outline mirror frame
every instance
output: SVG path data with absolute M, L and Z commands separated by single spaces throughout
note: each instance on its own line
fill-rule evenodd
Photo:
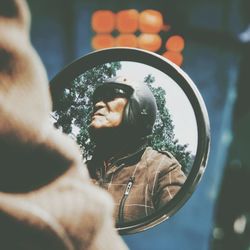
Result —
M 197 150 L 193 166 L 183 186 L 182 187 L 169 203 L 168 203 L 155 214 L 146 217 L 145 219 L 124 227 L 118 228 L 119 234 L 129 234 L 143 231 L 152 227 L 166 220 L 180 209 L 193 193 L 205 170 L 208 158 L 210 146 L 210 128 L 208 115 L 205 104 L 197 88 L 193 82 L 183 70 L 167 59 L 155 53 L 147 51 L 141 49 L 121 47 L 115 47 L 117 48 L 112 48 L 100 50 L 90 53 L 82 57 L 68 65 L 51 80 L 50 87 L 53 104 L 53 111 L 55 108 L 57 95 L 62 91 L 78 76 L 98 65 L 118 61 L 130 61 L 145 64 L 155 68 L 166 74 L 176 82 L 186 95 L 194 111 L 198 132 L 198 137 Z

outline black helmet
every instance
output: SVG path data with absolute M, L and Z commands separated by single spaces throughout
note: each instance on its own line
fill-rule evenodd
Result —
M 132 81 L 127 78 L 128 77 L 118 76 L 119 77 L 110 78 L 97 87 L 93 95 L 93 102 L 95 103 L 101 100 L 108 101 L 113 99 L 116 97 L 125 97 L 129 100 L 125 108 L 123 118 L 122 125 L 128 128 L 130 132 L 141 137 L 143 137 L 151 134 L 156 118 L 156 114 L 157 108 L 156 101 L 152 93 L 149 88 L 145 83 Z

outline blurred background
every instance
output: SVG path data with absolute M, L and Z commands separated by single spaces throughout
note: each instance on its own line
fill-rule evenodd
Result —
M 204 99 L 209 113 L 211 129 L 211 149 L 206 171 L 195 192 L 179 212 L 163 223 L 147 231 L 140 233 L 123 237 L 130 249 L 140 250 L 217 250 L 221 249 L 250 250 L 250 201 L 249 197 L 250 185 L 250 148 L 248 144 L 250 140 L 250 25 L 250 0 L 147 0 L 141 1 L 99 0 L 45 0 L 41 1 L 33 0 L 28 0 L 32 15 L 31 39 L 34 46 L 43 60 L 50 79 L 72 61 L 96 49 L 115 46 L 126 46 L 137 47 L 153 51 L 168 58 L 181 67 L 192 79 L 196 84 Z

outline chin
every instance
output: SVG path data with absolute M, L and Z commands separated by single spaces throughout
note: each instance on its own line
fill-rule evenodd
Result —
M 106 128 L 107 127 L 103 124 L 101 124 L 97 122 L 93 122 L 90 124 L 90 128 L 94 130 Z

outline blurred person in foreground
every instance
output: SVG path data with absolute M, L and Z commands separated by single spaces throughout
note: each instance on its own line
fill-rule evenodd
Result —
M 0 249 L 37 250 L 89 249 L 94 250 L 127 249 L 114 228 L 112 216 L 112 198 L 105 192 L 91 184 L 87 172 L 78 171 L 82 166 L 79 150 L 73 141 L 53 128 L 49 120 L 49 115 L 51 111 L 51 103 L 47 77 L 43 65 L 31 45 L 29 39 L 30 16 L 26 2 L 22 0 L 0 0 L 0 120 L 0 228 L 1 234 Z

